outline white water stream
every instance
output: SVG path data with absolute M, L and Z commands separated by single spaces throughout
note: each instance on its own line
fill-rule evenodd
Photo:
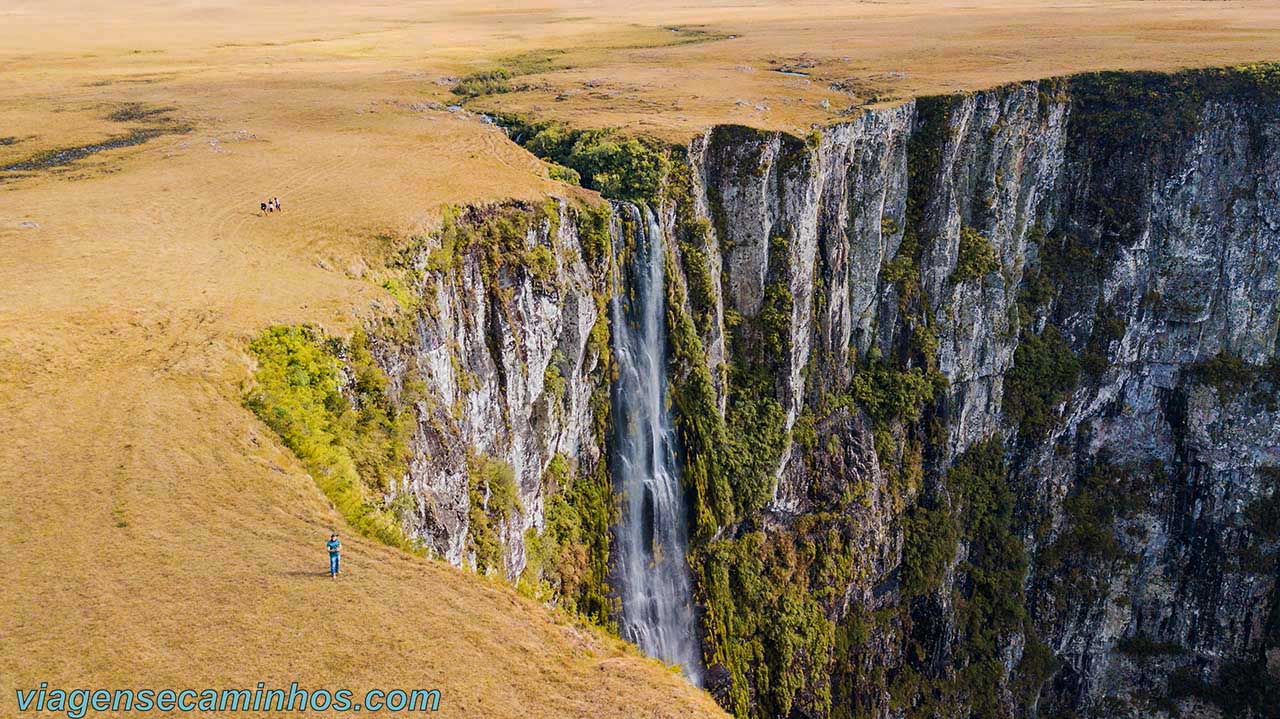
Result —
M 670 664 L 680 664 L 689 680 L 700 685 L 702 670 L 700 647 L 695 625 L 690 572 L 687 563 L 686 507 L 677 469 L 673 428 L 667 402 L 665 298 L 662 233 L 651 211 L 616 202 L 614 212 L 630 214 L 635 230 L 630 248 L 624 232 L 614 232 L 614 254 L 623 259 L 621 290 L 612 302 L 612 333 L 619 374 L 614 390 L 614 485 L 622 494 L 621 522 L 617 530 L 619 589 L 622 601 L 622 633 L 646 653 Z

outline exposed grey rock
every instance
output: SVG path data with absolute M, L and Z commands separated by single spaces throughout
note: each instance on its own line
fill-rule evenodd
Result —
M 791 294 L 788 353 L 775 362 L 787 430 L 824 394 L 846 394 L 861 362 L 893 354 L 926 319 L 937 339 L 935 362 L 947 386 L 930 411 L 938 423 L 922 481 L 944 497 L 946 470 L 964 450 L 994 436 L 1004 444 L 1029 560 L 1025 602 L 1036 633 L 1061 662 L 1031 713 L 1067 710 L 1101 715 L 1118 704 L 1153 712 L 1139 695 L 1165 692 L 1168 674 L 1182 667 L 1211 682 L 1225 666 L 1265 655 L 1275 675 L 1275 650 L 1266 628 L 1276 595 L 1276 573 L 1244 560 L 1277 548 L 1249 525 L 1248 508 L 1274 491 L 1267 479 L 1280 462 L 1279 378 L 1264 379 L 1262 367 L 1276 362 L 1280 306 L 1280 107 L 1248 97 L 1215 97 L 1197 105 L 1189 131 L 1111 152 L 1090 143 L 1069 95 L 1029 83 L 948 98 L 936 165 L 926 177 L 911 176 L 910 145 L 924 123 L 919 102 L 863 114 L 807 140 L 735 126 L 711 129 L 688 147 L 693 211 L 712 228 L 704 242 L 715 296 L 702 342 L 724 414 L 732 319 L 760 314 L 770 281 L 782 280 Z M 594 296 L 614 289 L 582 262 L 575 230 L 563 207 L 557 233 L 549 223 L 526 240 L 556 249 L 556 277 L 551 289 L 518 272 L 497 278 L 505 296 L 493 292 L 474 257 L 446 277 L 428 274 L 420 290 L 428 302 L 411 341 L 381 353 L 396 383 L 419 379 L 426 387 L 408 480 L 418 504 L 414 531 L 454 564 L 466 563 L 469 452 L 501 457 L 515 469 L 522 511 L 504 530 L 507 576 L 516 578 L 524 565 L 524 532 L 542 527 L 541 473 L 557 451 L 594 467 L 606 454 L 591 430 L 590 400 L 599 382 L 587 337 L 599 317 Z M 843 409 L 817 423 L 818 449 L 789 445 L 778 462 L 772 500 L 759 516 L 739 519 L 758 527 L 787 527 L 833 491 L 856 491 L 859 565 L 831 608 L 831 619 L 898 606 L 904 511 L 927 487 L 891 491 L 865 415 Z M 1138 477 L 1140 506 L 1116 520 L 1115 535 L 1125 559 L 1089 569 L 1102 582 L 1099 596 L 1061 596 L 1041 557 L 1069 526 L 1063 507 L 1091 466 L 1105 460 Z M 1053 410 L 1060 416 L 1044 437 L 1022 437 L 1006 411 L 1006 382 L 1024 331 L 1038 333 L 1054 325 L 1077 355 L 1099 358 Z M 905 306 L 882 270 L 901 254 L 914 200 L 920 297 Z M 952 586 L 968 550 L 962 542 L 934 601 L 936 652 L 950 659 L 957 639 Z M 977 232 L 994 249 L 1000 267 L 979 278 L 955 279 L 964 228 Z M 1020 294 L 1067 242 L 1080 249 L 1043 304 L 1019 303 Z M 899 667 L 907 660 L 893 620 L 865 638 L 867 667 Z M 1238 358 L 1256 374 L 1238 391 L 1202 376 L 1197 369 L 1220 354 Z M 1117 651 L 1121 640 L 1138 636 L 1181 650 L 1141 660 Z M 1005 675 L 1014 674 L 1030 640 L 1019 632 L 1001 649 Z M 879 716 L 899 716 L 884 685 L 858 688 Z M 567 383 L 563 401 L 547 396 L 543 377 L 555 361 Z M 675 233 L 673 207 L 654 207 L 670 237 Z M 775 238 L 786 239 L 785 263 L 769 250 Z M 1005 687 L 1004 704 L 1024 702 Z
M 590 400 L 598 382 L 594 373 L 599 358 L 588 349 L 587 339 L 599 316 L 594 294 L 607 293 L 610 278 L 590 271 L 583 260 L 575 225 L 561 202 L 554 236 L 550 220 L 529 231 L 525 246 L 550 248 L 556 260 L 554 279 L 541 283 L 525 271 L 504 270 L 494 279 L 485 279 L 478 252 L 463 253 L 459 266 L 445 273 L 427 269 L 427 258 L 434 245 L 426 245 L 414 261 L 424 278 L 420 290 L 428 305 L 418 316 L 412 341 L 389 344 L 383 360 L 397 387 L 410 380 L 423 383 L 425 398 L 417 408 L 419 419 L 407 481 L 418 503 L 415 532 L 435 552 L 455 565 L 465 563 L 469 508 L 468 455 L 483 454 L 507 462 L 514 470 L 520 505 L 516 517 L 502 529 L 507 577 L 515 579 L 524 568 L 524 532 L 542 529 L 542 472 L 557 452 L 589 466 L 601 461 L 602 449 L 592 431 Z M 562 397 L 548 393 L 545 380 L 554 362 L 566 386 Z
M 1109 183 L 1090 174 L 1111 171 L 1090 147 L 1072 146 L 1070 97 L 1047 97 L 1039 84 L 1031 83 L 953 98 L 938 166 L 923 192 L 921 290 L 936 327 L 938 368 L 949 383 L 937 415 L 945 422 L 944 450 L 929 472 L 939 479 L 954 456 L 989 436 L 1007 437 L 1010 464 L 1029 493 L 1022 510 L 1046 517 L 1048 535 L 1026 537 L 1032 564 L 1027 595 L 1042 638 L 1066 664 L 1048 698 L 1057 707 L 1093 711 L 1106 701 L 1137 702 L 1135 690 L 1165 692 L 1164 679 L 1176 666 L 1193 666 L 1207 680 L 1223 665 L 1257 655 L 1276 584 L 1274 574 L 1241 567 L 1240 557 L 1260 540 L 1245 527 L 1245 506 L 1270 492 L 1260 473 L 1280 464 L 1280 431 L 1275 412 L 1249 398 L 1257 391 L 1274 399 L 1276 387 L 1263 381 L 1230 400 L 1197 380 L 1193 368 L 1224 351 L 1256 367 L 1275 361 L 1280 313 L 1280 167 L 1280 108 L 1227 99 L 1204 102 L 1191 135 L 1166 146 L 1133 147 L 1120 169 L 1142 177 L 1137 228 L 1099 256 L 1100 272 L 1069 276 L 1052 305 L 1029 319 L 1016 304 L 1023 276 L 1043 263 L 1034 233 L 1072 233 L 1098 249 L 1103 229 L 1087 209 L 1090 198 L 1106 203 Z M 903 328 L 897 295 L 880 277 L 902 242 L 909 183 L 906 145 L 918 120 L 914 103 L 824 129 L 816 147 L 777 134 L 725 127 L 696 140 L 690 155 L 699 179 L 695 204 L 716 227 L 725 280 L 721 306 L 747 317 L 759 313 L 770 268 L 768 244 L 777 235 L 790 241 L 790 286 L 794 301 L 784 402 L 789 425 L 813 397 L 845 389 L 859 357 L 891 351 Z M 1063 503 L 1083 470 L 1101 458 L 1126 466 L 1162 468 L 1146 476 L 1146 508 L 1119 523 L 1120 542 L 1133 560 L 1110 569 L 1101 598 L 1075 601 L 1060 615 L 1034 580 L 1037 552 L 1063 530 Z M 1086 350 L 1104 304 L 1124 330 L 1101 349 L 1107 364 L 1099 377 L 1082 377 L 1048 438 L 1028 444 L 1016 440 L 1004 409 L 1004 381 L 1019 343 L 1020 322 L 1030 320 L 1034 332 L 1054 322 L 1079 355 Z M 884 477 L 873 461 L 846 481 L 869 484 L 872 513 L 864 518 L 866 558 L 847 600 L 874 609 L 898 600 L 871 590 L 892 578 L 901 550 L 901 508 L 883 503 Z M 804 513 L 834 469 L 821 459 L 816 470 L 791 446 L 781 457 L 773 501 L 758 522 L 779 522 Z M 1001 268 L 981 278 L 952 282 L 963 227 L 975 229 L 995 248 Z M 1137 663 L 1115 650 L 1120 639 L 1137 635 L 1185 649 L 1177 659 Z M 820 429 L 820 435 L 866 445 L 866 428 Z M 1015 635 L 1003 662 L 1012 672 L 1024 648 Z M 718 340 L 708 360 L 713 371 L 727 360 Z M 880 658 L 889 667 L 901 659 L 887 643 Z M 950 612 L 945 588 L 939 595 L 941 612 Z

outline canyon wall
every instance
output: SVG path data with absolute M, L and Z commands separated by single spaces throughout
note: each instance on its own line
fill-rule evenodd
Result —
M 1270 67 L 1173 75 L 1099 74 L 919 100 L 799 137 L 738 127 L 716 127 L 677 152 L 647 203 L 666 240 L 668 363 L 708 689 L 743 717 L 1178 715 L 1195 707 L 1230 716 L 1273 716 L 1280 677 L 1280 613 L 1276 577 L 1280 524 L 1280 85 Z M 632 206 L 592 210 L 559 200 L 543 208 L 515 205 L 464 212 L 405 258 L 420 307 L 377 335 L 377 354 L 396 392 L 411 392 L 417 419 L 407 485 L 415 502 L 408 527 L 442 558 L 495 572 L 606 623 L 617 617 L 617 592 L 610 589 L 610 531 L 618 516 L 608 476 L 610 358 L 607 302 L 619 289 L 613 247 L 635 232 Z

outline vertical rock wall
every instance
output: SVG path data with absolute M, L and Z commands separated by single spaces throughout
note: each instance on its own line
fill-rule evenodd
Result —
M 1276 366 L 1280 237 L 1279 105 L 1267 86 L 1182 78 L 1100 76 L 925 100 L 862 117 L 805 141 L 736 127 L 716 128 L 692 143 L 692 201 L 714 229 L 704 248 L 722 263 L 715 315 L 745 326 L 761 315 L 768 277 L 785 274 L 793 303 L 787 352 L 773 363 L 789 431 L 806 411 L 804 447 L 793 436 L 776 460 L 774 498 L 757 514 L 736 517 L 720 537 L 763 530 L 770 541 L 816 542 L 822 531 L 841 531 L 843 546 L 857 546 L 849 583 L 822 604 L 836 632 L 849 615 L 881 611 L 880 625 L 860 628 L 856 659 L 874 672 L 855 673 L 857 706 L 878 716 L 910 715 L 965 682 L 965 629 L 955 626 L 955 604 L 973 601 L 968 537 L 960 537 L 941 585 L 913 598 L 900 587 L 905 524 L 913 506 L 941 503 L 957 514 L 970 511 L 947 477 L 956 457 L 992 438 L 1004 448 L 1004 480 L 1016 501 L 1011 528 L 1025 553 L 1022 605 L 1027 627 L 1003 635 L 1000 714 L 1030 707 L 1105 713 L 1124 707 L 1151 713 L 1207 701 L 1225 671 L 1241 671 L 1275 648 L 1275 528 L 1259 518 L 1274 508 L 1280 449 Z M 884 361 L 899 371 L 935 372 L 945 379 L 916 420 L 867 417 L 851 379 Z M 1029 633 L 1053 656 L 1043 691 L 1018 686 Z M 1068 387 L 1025 398 L 1050 371 L 1032 364 L 1044 346 L 1074 367 Z M 977 277 L 959 269 L 966 239 L 976 235 L 995 258 Z M 840 690 L 804 680 L 794 702 L 816 690 L 809 714 L 841 711 L 819 695 Z M 707 354 L 712 375 L 722 376 L 745 341 Z M 770 268 L 769 240 L 786 238 L 788 267 Z M 762 707 L 758 674 L 731 672 Z M 1022 405 L 1043 401 L 1050 421 L 1032 423 Z M 725 345 L 720 323 L 702 338 L 706 348 Z M 1096 501 L 1123 507 L 1095 517 L 1083 509 Z M 1091 593 L 1070 584 L 1083 573 L 1099 579 Z M 1027 368 L 1013 391 L 1007 379 L 1021 356 Z M 853 394 L 852 408 L 834 408 L 823 398 Z M 857 503 L 832 502 L 832 491 L 857 491 Z M 963 690 L 949 711 L 959 717 L 969 713 Z M 832 667 L 850 649 L 830 642 Z M 910 478 L 913 444 L 920 477 Z M 1145 108 L 1135 89 L 1152 89 Z M 1102 466 L 1114 476 L 1096 485 Z
M 1173 75 L 1097 75 L 910 102 L 802 138 L 727 125 L 694 139 L 661 196 L 650 200 L 667 236 L 674 407 L 682 441 L 709 686 L 731 710 L 751 716 L 961 716 L 1170 714 L 1193 706 L 1230 705 L 1221 689 L 1234 680 L 1275 685 L 1280 638 L 1276 582 L 1280 470 L 1280 374 L 1276 359 L 1280 304 L 1280 104 L 1273 80 L 1243 71 Z M 512 467 L 519 503 L 499 525 L 505 575 L 520 577 L 529 540 L 545 530 L 546 474 L 558 455 L 600 477 L 608 448 L 593 401 L 610 380 L 602 311 L 615 289 L 610 259 L 588 261 L 575 213 L 561 203 L 518 238 L 522 253 L 546 247 L 538 262 L 496 263 L 481 250 L 459 250 L 446 268 L 432 260 L 432 242 L 411 259 L 423 302 L 408 333 L 383 333 L 381 355 L 398 391 L 416 385 L 419 424 L 407 483 L 417 502 L 413 529 L 448 561 L 470 562 L 474 457 L 494 457 Z M 768 486 L 761 502 L 747 479 L 760 472 Z M 710 389 L 705 401 L 689 398 L 704 375 Z

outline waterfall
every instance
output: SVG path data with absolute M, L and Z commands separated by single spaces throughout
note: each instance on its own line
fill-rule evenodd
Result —
M 615 216 L 629 219 L 634 232 L 625 232 L 628 223 L 615 220 L 625 231 L 613 231 L 614 253 L 620 258 L 622 285 L 611 306 L 612 333 L 619 374 L 613 390 L 615 437 L 613 449 L 613 480 L 622 497 L 621 520 L 616 532 L 618 587 L 622 602 L 622 633 L 645 653 L 669 664 L 680 664 L 689 680 L 700 685 L 702 670 L 700 646 L 695 626 L 690 573 L 687 563 L 686 507 L 677 471 L 673 429 L 667 402 L 664 260 L 661 230 L 652 212 L 627 203 L 615 203 Z

